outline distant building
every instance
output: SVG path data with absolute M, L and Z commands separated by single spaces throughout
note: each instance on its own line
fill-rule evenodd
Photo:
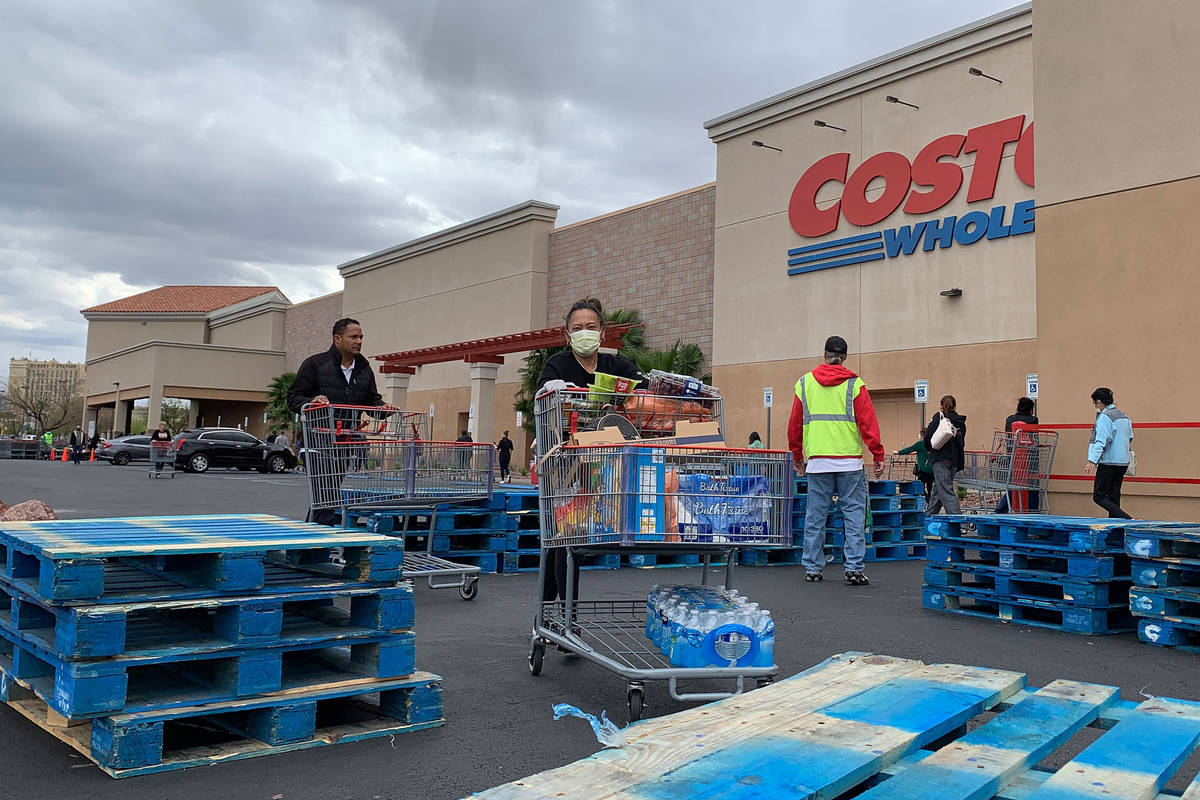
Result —
M 243 426 L 256 433 L 261 433 L 269 380 L 285 371 L 284 320 L 290 301 L 274 286 L 165 286 L 80 311 L 88 321 L 84 427 L 97 418 L 102 407 L 114 408 L 113 430 L 129 431 L 132 405 L 138 399 L 148 399 L 149 424 L 156 425 L 161 416 L 162 400 L 168 397 L 190 401 L 190 425 Z
M 85 386 L 85 364 L 69 362 L 59 362 L 55 360 L 43 361 L 24 358 L 9 358 L 9 369 L 8 388 L 11 393 L 21 392 L 33 400 L 55 400 L 82 394 Z

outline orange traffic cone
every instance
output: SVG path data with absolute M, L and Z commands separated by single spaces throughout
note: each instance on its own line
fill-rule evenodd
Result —
M 61 460 L 65 464 L 68 460 L 68 449 L 64 447 L 62 451 Z
M 89 462 L 94 462 L 95 460 L 95 451 L 92 447 L 89 451 Z
M 57 460 L 57 451 L 51 446 L 50 454 L 50 458 L 49 460 L 53 461 Z

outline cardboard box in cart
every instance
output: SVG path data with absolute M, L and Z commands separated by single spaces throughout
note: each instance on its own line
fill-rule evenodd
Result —
M 670 446 L 720 449 L 726 447 L 718 423 L 678 421 L 674 436 L 627 441 L 617 428 L 606 428 L 599 431 L 582 431 L 573 435 L 572 444 L 580 446 L 611 446 L 632 445 L 621 454 L 622 468 L 620 525 L 630 541 L 680 541 L 677 530 L 676 498 L 671 496 L 677 483 L 674 471 L 668 470 L 667 463 L 672 452 Z

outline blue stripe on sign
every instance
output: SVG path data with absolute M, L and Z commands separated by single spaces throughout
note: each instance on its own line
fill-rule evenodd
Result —
M 812 245 L 796 248 L 789 249 L 787 253 L 789 257 L 831 248 L 839 247 L 865 241 L 872 239 L 880 239 L 883 234 L 879 231 L 835 240 L 831 240 Z
M 851 257 L 851 258 L 805 266 L 793 267 L 786 272 L 789 276 L 849 265 L 884 259 L 886 255 L 881 252 L 878 252 Z
M 817 253 L 788 259 L 788 266 L 794 266 L 800 264 L 809 263 L 828 258 L 832 258 L 864 252 L 872 250 L 878 250 L 882 251 L 883 245 L 881 241 L 876 241 L 868 243 L 831 251 L 824 251 Z

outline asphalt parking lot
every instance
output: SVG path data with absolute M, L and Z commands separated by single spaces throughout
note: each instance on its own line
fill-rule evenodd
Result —
M 541 678 L 530 677 L 526 661 L 537 574 L 483 576 L 478 599 L 464 603 L 455 592 L 417 587 L 417 665 L 444 677 L 447 725 L 419 733 L 117 781 L 7 708 L 0 707 L 0 796 L 15 798 L 237 798 L 330 799 L 453 798 L 581 758 L 599 749 L 588 727 L 578 720 L 552 721 L 551 705 L 563 701 L 625 721 L 625 683 L 581 659 L 550 652 Z M 836 580 L 806 585 L 799 567 L 746 568 L 737 572 L 739 588 L 774 613 L 777 626 L 776 658 L 783 677 L 801 671 L 838 652 L 859 650 L 937 662 L 972 664 L 1025 672 L 1034 686 L 1062 677 L 1119 686 L 1127 700 L 1144 694 L 1197 700 L 1197 655 L 1139 644 L 1135 636 L 1087 637 L 936 613 L 920 608 L 921 562 L 868 565 L 872 586 L 851 588 Z M 216 472 L 151 480 L 142 466 L 0 461 L 0 498 L 9 504 L 34 497 L 46 500 L 64 517 L 210 513 L 269 513 L 301 518 L 308 498 L 303 476 Z M 692 569 L 592 571 L 584 574 L 584 592 L 593 596 L 643 598 L 651 583 L 698 583 L 700 570 Z M 647 687 L 647 715 L 660 715 L 686 707 L 670 699 L 663 684 Z

